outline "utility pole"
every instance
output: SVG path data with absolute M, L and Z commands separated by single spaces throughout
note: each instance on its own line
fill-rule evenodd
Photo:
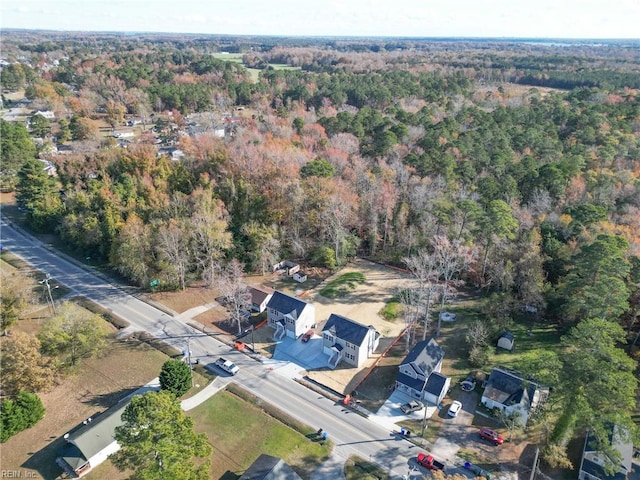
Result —
M 192 389 L 194 386 L 193 369 L 191 359 L 190 338 L 191 337 L 187 337 L 187 359 L 190 371 L 192 384 Z
M 424 411 L 422 423 L 421 437 L 424 439 L 424 435 L 426 427 L 427 419 L 427 414 L 428 408 L 424 401 L 424 393 L 429 376 L 425 374 L 425 380 L 423 386 L 421 390 L 420 401 L 423 403 L 424 407 Z
M 53 315 L 56 315 L 56 311 L 54 301 L 52 297 L 51 288 L 49 281 L 53 278 L 47 272 L 45 279 L 44 279 L 38 283 L 45 285 L 47 289 L 48 295 L 47 302 L 50 303 L 51 309 L 53 313 Z

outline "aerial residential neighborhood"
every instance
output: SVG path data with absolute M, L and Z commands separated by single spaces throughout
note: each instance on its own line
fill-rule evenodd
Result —
M 145 13 L 132 1 L 121 27 L 109 23 L 105 2 L 51 2 L 49 18 L 30 0 L 19 8 L 0 6 L 2 26 L 0 136 L 0 477 L 57 479 L 268 480 L 640 480 L 640 42 L 635 38 L 467 37 L 404 34 L 431 17 L 424 4 L 377 6 L 355 13 L 352 6 L 304 8 L 306 19 L 277 0 L 261 17 L 247 7 L 241 17 L 231 17 L 239 5 L 184 4 L 179 12 L 160 2 Z M 174 25 L 237 25 L 249 16 L 255 29 L 270 19 L 284 24 L 269 34 L 154 32 L 133 28 L 163 11 Z M 342 30 L 339 36 L 286 36 L 294 26 L 312 26 L 327 10 Z M 378 34 L 352 35 L 374 17 Z M 547 15 L 525 23 L 539 29 L 553 16 Z M 391 37 L 379 36 L 390 22 L 400 28 Z M 93 32 L 83 17 L 104 29 Z

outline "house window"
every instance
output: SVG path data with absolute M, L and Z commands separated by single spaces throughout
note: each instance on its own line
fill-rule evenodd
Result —
M 353 361 L 355 360 L 355 356 L 351 354 L 347 353 L 346 355 L 346 359 L 347 358 Z

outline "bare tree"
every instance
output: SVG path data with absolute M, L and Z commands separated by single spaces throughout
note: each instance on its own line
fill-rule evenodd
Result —
M 414 333 L 414 328 L 420 316 L 421 310 L 420 294 L 419 290 L 407 288 L 399 292 L 400 301 L 403 307 L 403 314 L 406 328 L 405 333 L 406 344 L 405 348 L 408 353 L 410 349 L 412 333 Z M 428 325 L 425 325 L 425 331 L 426 329 Z
M 195 200 L 194 212 L 190 220 L 191 227 L 190 232 L 197 264 L 207 285 L 211 286 L 220 268 L 220 263 L 226 249 L 230 248 L 232 244 L 231 234 L 228 229 L 227 213 L 221 201 L 214 199 L 211 192 L 207 190 L 196 190 L 192 196 Z
M 226 266 L 218 278 L 218 286 L 222 295 L 225 299 L 233 320 L 237 323 L 238 333 L 242 333 L 242 312 L 248 310 L 251 305 L 251 296 L 248 287 L 243 278 L 243 271 L 244 265 L 236 259 L 232 259 Z
M 487 345 L 489 337 L 489 330 L 485 322 L 480 321 L 476 321 L 470 325 L 467 332 L 467 341 L 474 347 L 479 347 Z
M 35 298 L 33 291 L 34 282 L 32 278 L 19 271 L 10 272 L 4 269 L 0 271 L 0 325 L 5 335 L 7 334 L 7 329 L 13 325 L 23 314 L 28 305 L 34 302 Z
M 176 279 L 182 290 L 186 290 L 186 278 L 190 257 L 188 241 L 188 234 L 185 230 L 184 224 L 176 220 L 172 219 L 158 232 L 158 247 L 162 256 L 167 262 L 167 269 Z
M 474 251 L 469 247 L 463 244 L 458 240 L 451 242 L 446 236 L 439 236 L 434 239 L 434 253 L 436 265 L 441 281 L 441 311 L 444 310 L 445 302 L 456 291 L 455 287 L 460 283 L 459 275 L 465 271 L 474 259 Z M 439 336 L 441 325 L 441 319 L 438 315 L 437 334 Z
M 429 253 L 426 249 L 422 249 L 415 256 L 404 258 L 403 260 L 413 274 L 418 280 L 419 284 L 418 289 L 419 295 L 414 297 L 414 301 L 419 299 L 420 303 L 424 309 L 424 316 L 423 321 L 424 325 L 423 336 L 423 340 L 425 340 L 430 319 L 430 311 L 432 303 L 437 300 L 439 287 L 438 282 L 439 273 L 437 266 L 435 255 Z

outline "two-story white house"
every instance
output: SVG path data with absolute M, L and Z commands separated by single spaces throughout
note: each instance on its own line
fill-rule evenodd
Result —
M 373 353 L 378 347 L 380 335 L 373 326 L 367 326 L 341 316 L 335 314 L 331 314 L 322 331 L 323 343 L 323 352 L 329 356 L 328 364 L 331 369 L 335 368 L 343 360 L 347 363 L 359 368 Z
M 291 338 L 297 338 L 311 328 L 315 323 L 315 310 L 313 304 L 308 303 L 300 299 L 286 294 L 279 291 L 275 291 L 266 306 L 267 312 L 267 324 L 271 327 L 275 329 L 274 340 L 281 340 L 285 335 Z
M 450 384 L 450 378 L 440 374 L 444 355 L 444 351 L 433 338 L 417 343 L 399 366 L 399 371 L 396 378 L 396 390 L 403 393 L 412 398 L 436 405 L 440 403 L 446 394 Z

